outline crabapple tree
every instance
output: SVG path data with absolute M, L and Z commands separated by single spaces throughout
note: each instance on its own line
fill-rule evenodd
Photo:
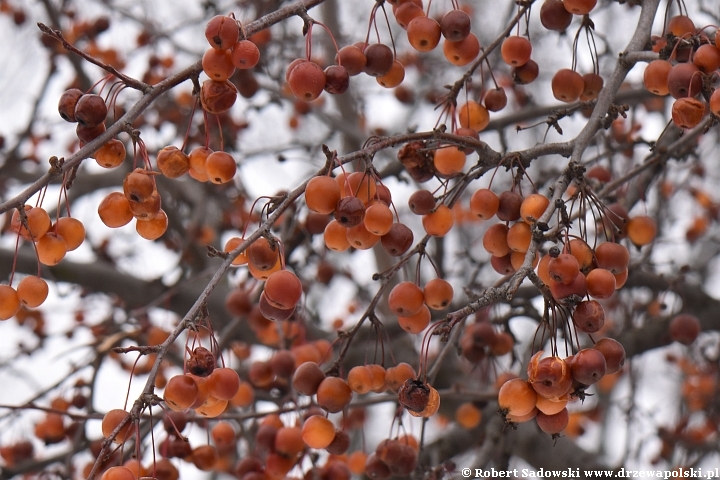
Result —
M 80 0 L 30 2 L 0 0 L 0 20 L 4 33 L 0 176 L 0 425 L 1 480 L 28 475 L 112 480 L 197 478 L 211 474 L 241 479 L 458 478 L 462 469 L 586 470 L 708 468 L 718 464 L 720 327 L 717 166 L 720 105 L 720 16 L 715 0 L 271 0 L 144 2 Z

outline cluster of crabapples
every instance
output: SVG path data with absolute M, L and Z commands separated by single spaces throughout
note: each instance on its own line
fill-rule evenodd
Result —
M 248 40 L 239 40 L 240 27 L 233 17 L 216 16 L 207 24 L 206 35 L 211 47 L 202 58 L 203 69 L 210 79 L 204 82 L 199 97 L 203 108 L 210 113 L 221 113 L 233 106 L 237 93 L 235 86 L 227 80 L 236 68 L 252 68 L 257 62 L 259 55 L 256 45 Z M 143 144 L 139 141 L 139 150 L 145 165 L 127 174 L 123 182 L 123 192 L 112 192 L 101 201 L 98 212 L 103 223 L 110 228 L 117 228 L 128 224 L 134 217 L 137 221 L 136 230 L 140 236 L 153 241 L 165 233 L 168 223 L 167 216 L 161 207 L 161 200 L 154 177 L 158 172 L 153 170 Z M 188 154 L 174 146 L 166 146 L 159 151 L 156 158 L 157 170 L 167 178 L 175 179 L 187 174 L 196 181 L 222 184 L 231 181 L 236 174 L 237 168 L 234 158 L 228 152 L 214 151 L 207 146 L 197 147 Z M 87 143 L 105 131 L 104 123 L 108 109 L 102 96 L 95 94 L 86 94 L 76 89 L 68 89 L 60 98 L 58 108 L 61 117 L 68 121 L 78 123 L 77 134 L 82 143 Z M 117 139 L 110 139 L 94 153 L 95 161 L 104 168 L 120 167 L 126 157 L 125 145 Z M 231 91 L 232 95 L 228 96 L 227 91 Z
M 39 262 L 44 265 L 52 266 L 57 264 L 65 257 L 66 253 L 79 247 L 85 239 L 85 229 L 82 222 L 72 217 L 58 217 L 54 223 L 45 209 L 38 206 L 24 205 L 20 208 L 15 210 L 11 218 L 11 231 L 16 234 L 18 238 L 33 243 Z M 0 285 L 0 320 L 7 320 L 16 314 L 22 306 L 29 308 L 39 307 L 46 299 L 49 292 L 49 288 L 46 281 L 40 276 L 25 276 L 14 288 L 10 285 Z
M 215 355 L 204 347 L 197 347 L 191 353 L 185 364 L 186 373 L 170 378 L 166 384 L 163 397 L 168 407 L 174 411 L 184 411 L 191 408 L 199 415 L 210 418 L 216 417 L 225 411 L 228 403 L 238 392 L 240 388 L 240 378 L 234 369 L 216 366 Z
M 200 94 L 200 100 L 203 108 L 207 113 L 217 114 L 225 112 L 231 108 L 237 99 L 238 91 L 234 84 L 229 80 L 237 69 L 243 70 L 252 69 L 259 62 L 260 53 L 256 44 L 249 40 L 241 38 L 242 29 L 240 23 L 231 16 L 218 15 L 212 18 L 206 26 L 205 35 L 210 47 L 202 57 L 202 67 L 204 72 L 209 78 L 202 83 Z
M 664 36 L 653 37 L 653 51 L 658 52 L 661 56 L 647 65 L 643 75 L 645 89 L 659 96 L 671 95 L 674 99 L 672 110 L 672 121 L 680 128 L 689 129 L 698 125 L 705 116 L 708 110 L 716 116 L 720 116 L 720 91 L 712 87 L 720 65 L 720 36 L 716 31 L 713 40 L 701 29 L 697 29 L 690 17 L 678 15 L 671 18 L 668 22 Z
M 530 361 L 527 368 L 527 380 L 516 378 L 506 381 L 500 388 L 498 395 L 498 402 L 501 413 L 507 422 L 520 423 L 535 419 L 540 429 L 549 434 L 556 435 L 563 431 L 568 424 L 569 416 L 567 408 L 568 401 L 583 397 L 585 388 L 594 384 L 606 375 L 620 372 L 625 360 L 625 350 L 619 342 L 610 338 L 601 338 L 592 347 L 580 350 L 574 355 L 563 359 L 557 356 L 542 357 L 543 351 L 537 352 Z
M 294 273 L 284 268 L 284 263 L 276 240 L 270 241 L 264 237 L 260 237 L 251 244 L 248 248 L 233 259 L 232 264 L 237 266 L 246 264 L 252 277 L 258 280 L 265 281 L 264 287 L 258 302 L 258 310 L 262 317 L 268 320 L 281 322 L 290 319 L 293 315 L 303 293 L 301 282 Z M 244 241 L 239 237 L 232 237 L 225 243 L 225 252 L 231 252 Z
M 436 48 L 443 37 L 443 54 L 452 65 L 463 66 L 468 65 L 479 55 L 481 47 L 477 38 L 471 31 L 471 18 L 463 9 L 450 10 L 437 20 L 427 15 L 420 0 L 399 1 L 393 2 L 393 10 L 397 23 L 406 30 L 409 43 L 418 52 L 429 52 Z M 532 45 L 527 37 L 519 35 L 511 35 L 504 39 L 501 46 L 501 57 L 504 63 L 511 67 L 511 74 L 515 83 L 522 85 L 533 82 L 539 75 L 539 65 L 531 59 Z M 596 98 L 603 85 L 603 79 L 595 73 L 581 75 L 571 69 L 561 69 L 553 76 L 552 87 L 554 96 L 559 100 L 566 102 L 573 102 L 579 99 L 586 101 Z M 589 14 L 595 8 L 596 0 L 546 0 L 541 7 L 540 16 L 542 25 L 549 30 L 564 32 L 575 15 L 580 16 Z M 504 90 L 497 86 L 485 93 L 482 104 L 474 101 L 468 102 L 468 109 L 473 112 L 471 116 L 479 116 L 479 120 L 471 121 L 476 127 L 487 121 L 488 111 L 499 111 L 505 107 L 507 100 Z M 472 128 L 478 132 L 482 128 Z
M 286 80 L 290 89 L 297 98 L 307 101 L 316 100 L 324 90 L 332 94 L 342 94 L 348 89 L 350 77 L 363 73 L 376 79 L 379 84 L 386 88 L 394 88 L 401 84 L 405 77 L 405 67 L 397 58 L 393 49 L 382 43 L 367 43 L 361 41 L 351 45 L 346 45 L 338 50 L 335 60 L 336 64 L 323 69 L 315 62 L 309 58 L 298 58 L 290 64 L 286 72 Z M 440 22 L 426 16 L 422 6 L 422 1 L 398 1 L 387 2 L 392 5 L 396 21 L 407 33 L 409 42 L 414 49 L 420 52 L 429 52 L 439 44 L 442 35 L 445 39 L 443 50 L 446 58 L 455 65 L 466 65 L 476 58 L 480 51 L 480 44 L 476 36 L 471 33 L 471 24 L 469 15 L 461 10 L 452 10 L 445 14 Z M 374 21 L 377 12 L 377 5 L 373 10 L 372 17 Z
M 435 390 L 422 406 L 422 385 L 415 380 L 415 370 L 405 362 L 388 368 L 376 364 L 360 365 L 349 370 L 345 378 L 327 375 L 320 365 L 324 354 L 311 342 L 288 349 L 279 349 L 268 361 L 253 361 L 248 371 L 249 383 L 241 381 L 233 369 L 215 367 L 216 360 L 212 353 L 203 347 L 194 348 L 185 362 L 185 373 L 171 377 L 165 384 L 163 398 L 170 411 L 166 413 L 163 423 L 168 435 L 158 443 L 158 452 L 164 459 L 179 458 L 192 463 L 199 469 L 232 472 L 240 479 L 283 478 L 311 449 L 324 450 L 332 455 L 323 467 L 313 467 L 313 474 L 329 479 L 350 478 L 351 474 L 367 474 L 375 478 L 387 478 L 392 474 L 407 474 L 416 468 L 418 445 L 414 436 L 404 436 L 382 441 L 371 455 L 359 450 L 348 454 L 351 444 L 348 430 L 362 425 L 363 419 L 353 420 L 362 410 L 346 410 L 355 394 L 394 392 L 420 410 L 413 414 L 426 416 L 437 411 L 439 396 Z M 233 465 L 238 434 L 228 422 L 218 422 L 209 430 L 214 444 L 192 448 L 181 433 L 192 416 L 187 412 L 192 408 L 196 415 L 209 419 L 217 417 L 230 406 L 245 407 L 253 403 L 254 389 L 287 389 L 291 387 L 301 397 L 314 397 L 315 401 L 299 412 L 296 421 L 283 422 L 279 415 L 271 413 L 260 419 L 254 432 L 255 448 Z M 134 429 L 129 422 L 123 428 L 118 427 L 130 415 L 126 410 L 116 409 L 106 413 L 102 423 L 103 434 L 117 443 L 123 443 L 133 436 Z M 338 428 L 328 414 L 346 411 L 342 427 Z M 128 473 L 121 467 L 112 467 L 104 472 Z M 469 420 L 475 421 L 477 416 L 471 413 Z M 125 465 L 130 471 L 138 465 Z
M 310 58 L 298 58 L 289 65 L 285 75 L 290 89 L 297 98 L 307 101 L 316 100 L 324 90 L 335 95 L 347 91 L 350 77 L 363 73 L 375 78 L 382 87 L 392 88 L 401 84 L 405 77 L 405 67 L 390 47 L 382 43 L 368 43 L 362 41 L 340 48 L 335 59 L 336 64 L 324 69 Z M 474 61 L 480 53 L 482 47 L 477 37 L 471 30 L 471 17 L 463 8 L 450 9 L 437 19 L 430 16 L 424 9 L 422 0 L 389 0 L 396 23 L 406 31 L 408 43 L 417 52 L 431 52 L 442 42 L 443 55 L 451 65 L 465 66 Z M 537 63 L 530 59 L 532 46 L 528 38 L 518 35 L 506 38 L 501 47 L 502 59 L 512 70 L 512 76 L 517 84 L 529 84 L 537 78 L 539 71 Z M 565 69 L 558 72 L 557 79 L 553 81 L 553 91 L 558 99 L 568 102 L 576 101 L 582 95 L 585 100 L 595 98 L 602 87 L 602 78 L 595 74 L 581 76 L 572 70 Z M 571 0 L 564 3 L 560 0 L 547 0 L 542 8 L 541 15 L 543 25 L 552 30 L 564 31 L 570 23 L 574 15 L 585 15 L 594 8 L 596 1 Z M 484 98 L 483 112 L 502 110 L 508 101 L 504 89 L 497 87 L 487 92 Z M 376 6 L 371 16 L 374 22 L 378 12 Z M 579 83 L 580 91 L 574 92 Z

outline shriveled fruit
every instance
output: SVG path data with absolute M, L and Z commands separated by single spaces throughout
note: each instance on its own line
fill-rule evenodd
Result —
M 672 119 L 674 124 L 680 128 L 685 129 L 691 129 L 698 125 L 702 120 L 705 114 L 706 105 L 698 99 L 688 97 L 675 100 L 672 107 Z
M 418 379 L 413 378 L 405 381 L 398 391 L 398 402 L 405 407 L 408 411 L 413 413 L 417 416 L 426 409 L 430 401 L 430 386 L 426 383 Z
M 209 79 L 203 82 L 201 87 L 200 98 L 203 109 L 209 113 L 216 114 L 222 113 L 228 111 L 234 104 L 237 99 L 237 88 L 229 80 L 221 81 L 217 81 Z
M 238 42 L 240 34 L 240 29 L 235 19 L 231 17 L 222 15 L 218 15 L 210 19 L 205 29 L 205 36 L 208 42 L 213 48 L 225 50 L 232 48 Z
M 210 375 L 216 366 L 215 357 L 211 351 L 204 347 L 196 347 L 190 354 L 189 358 L 186 361 L 186 367 L 188 372 L 199 377 L 206 377 Z
M 543 352 L 539 351 L 532 358 L 527 367 L 528 377 L 528 381 L 536 392 L 540 395 L 549 398 L 559 397 L 568 392 L 572 384 L 572 377 L 569 365 L 562 359 L 556 356 L 540 358 Z
M 572 320 L 574 324 L 580 331 L 588 333 L 594 333 L 600 330 L 604 324 L 605 314 L 604 310 L 601 304 L 595 300 L 587 300 L 579 303 L 576 307 L 572 315 Z

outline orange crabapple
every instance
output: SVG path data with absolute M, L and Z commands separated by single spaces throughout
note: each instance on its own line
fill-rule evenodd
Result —
M 528 414 L 534 410 L 538 394 L 526 380 L 516 378 L 508 381 L 503 384 L 498 392 L 498 402 L 499 406 L 506 414 L 521 417 Z
M 433 212 L 423 216 L 422 221 L 422 225 L 428 235 L 439 237 L 443 237 L 450 231 L 454 224 L 455 220 L 453 212 L 446 204 L 439 204 Z

